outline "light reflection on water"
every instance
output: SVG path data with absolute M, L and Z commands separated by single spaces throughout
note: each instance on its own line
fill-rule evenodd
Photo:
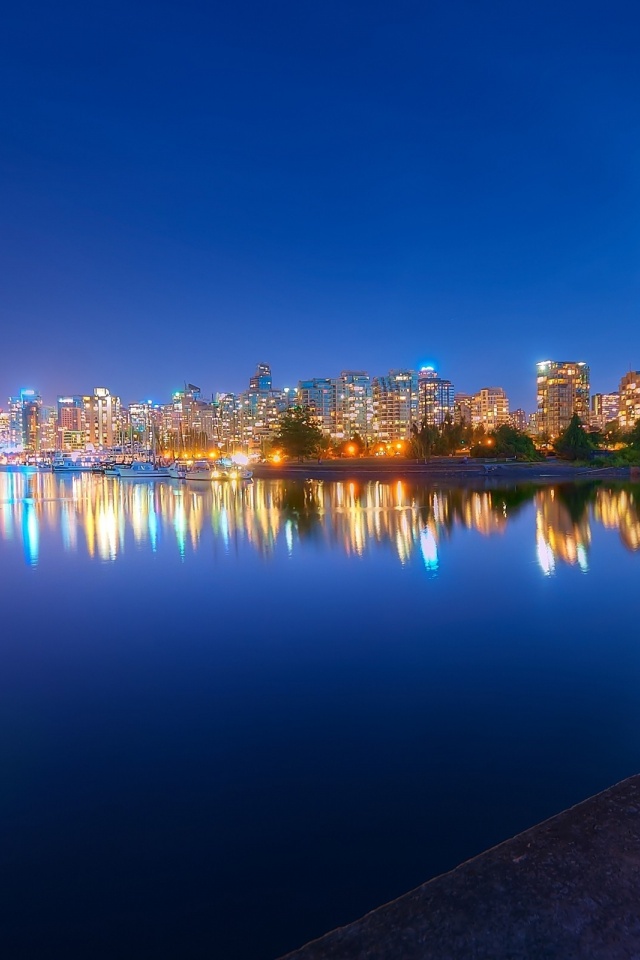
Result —
M 229 960 L 271 960 L 640 769 L 640 647 L 637 642 L 637 579 L 640 556 L 640 486 L 619 484 L 435 487 L 417 483 L 260 481 L 245 485 L 124 482 L 99 476 L 0 471 L 0 566 L 4 599 L 0 617 L 0 761 L 5 774 L 0 800 L 0 846 L 4 855 L 6 956 L 182 957 L 219 956 Z
M 138 483 L 85 474 L 60 477 L 50 473 L 7 471 L 0 473 L 0 539 L 10 541 L 21 536 L 25 563 L 36 566 L 41 554 L 41 531 L 47 530 L 46 548 L 56 550 L 56 536 L 65 552 L 84 551 L 89 558 L 112 562 L 129 549 L 158 551 L 160 544 L 175 548 L 183 559 L 200 548 L 202 539 L 210 536 L 227 551 L 246 545 L 266 560 L 282 547 L 290 557 L 307 544 L 341 549 L 348 557 L 360 557 L 377 544 L 393 550 L 402 565 L 419 556 L 431 576 L 439 569 L 442 544 L 462 528 L 486 536 L 499 535 L 526 507 L 532 508 L 531 540 L 542 574 L 553 575 L 558 563 L 573 565 L 588 573 L 593 524 L 618 531 L 622 544 L 630 551 L 640 550 L 640 498 L 637 488 L 628 485 L 568 484 L 478 489 L 459 488 L 439 489 L 404 481 L 368 483 L 270 480 L 247 484 L 223 483 L 201 485 L 170 482 Z

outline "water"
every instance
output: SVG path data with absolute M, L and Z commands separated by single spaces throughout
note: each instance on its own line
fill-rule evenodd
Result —
M 640 655 L 637 590 L 640 579 L 640 488 L 622 485 L 439 489 L 414 484 L 257 482 L 243 487 L 129 483 L 101 477 L 4 472 L 0 474 L 0 709 L 2 926 L 5 957 L 213 957 L 225 960 L 270 960 L 640 769 Z

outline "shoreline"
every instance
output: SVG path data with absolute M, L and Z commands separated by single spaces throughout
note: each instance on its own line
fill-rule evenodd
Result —
M 371 480 L 392 480 L 401 479 L 457 481 L 497 480 L 531 482 L 547 482 L 587 480 L 615 480 L 640 482 L 640 476 L 633 476 L 631 467 L 601 467 L 575 466 L 566 462 L 504 462 L 464 461 L 453 458 L 435 458 L 427 462 L 411 461 L 397 458 L 391 461 L 377 462 L 370 460 L 311 460 L 300 463 L 275 464 L 265 463 L 253 465 L 253 478 L 258 479 L 318 479 L 341 480 L 348 479 Z

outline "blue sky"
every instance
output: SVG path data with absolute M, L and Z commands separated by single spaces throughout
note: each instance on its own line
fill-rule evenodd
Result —
M 503 384 L 516 406 L 534 407 L 535 361 L 550 358 L 584 359 L 591 364 L 593 390 L 612 390 L 628 367 L 640 368 L 640 56 L 640 9 L 633 3 L 291 3 L 116 3 L 107 5 L 27 3 L 8 11 L 0 38 L 1 104 L 0 390 L 7 394 L 30 384 L 48 398 L 105 384 L 128 400 L 149 396 L 162 401 L 186 379 L 210 391 L 244 388 L 257 360 L 269 361 L 278 385 L 355 368 L 384 374 L 389 368 L 433 363 L 463 391 Z

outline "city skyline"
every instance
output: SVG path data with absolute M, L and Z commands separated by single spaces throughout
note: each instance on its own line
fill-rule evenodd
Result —
M 242 388 L 247 340 L 253 356 L 270 356 L 280 382 L 330 372 L 337 352 L 343 368 L 376 371 L 434 363 L 465 388 L 501 382 L 516 406 L 531 406 L 530 371 L 546 356 L 598 358 L 592 389 L 606 393 L 640 353 L 639 284 L 637 275 L 640 137 L 634 115 L 640 89 L 634 10 L 622 2 L 585 13 L 570 2 L 488 11 L 466 2 L 424 7 L 327 4 L 309 9 L 286 1 L 273 10 L 206 7 L 193 2 L 148 13 L 146 4 L 111 5 L 95 22 L 76 0 L 52 7 L 42 3 L 9 10 L 0 42 L 2 76 L 11 95 L 3 102 L 3 331 L 0 382 L 37 385 L 46 396 L 68 383 L 110 383 L 121 396 L 163 396 L 176 387 L 177 370 L 211 390 Z M 305 367 L 311 342 L 316 370 Z
M 419 365 L 402 364 L 390 365 L 373 371 L 363 365 L 334 365 L 331 370 L 320 371 L 313 375 L 295 375 L 288 381 L 282 381 L 273 375 L 274 387 L 281 390 L 297 388 L 301 382 L 329 377 L 338 378 L 344 372 L 362 371 L 372 379 L 386 376 L 390 372 L 398 370 L 411 370 L 417 374 L 420 370 L 432 369 L 453 382 L 456 393 L 472 394 L 486 388 L 499 387 L 504 389 L 514 409 L 521 408 L 530 413 L 536 410 L 536 377 L 543 360 L 537 361 L 530 370 L 527 384 L 514 394 L 504 385 L 511 380 L 508 371 L 499 374 L 495 381 L 479 378 L 470 384 L 460 382 L 455 370 L 442 369 L 438 363 L 432 360 Z M 14 379 L 4 384 L 0 402 L 0 411 L 7 397 L 31 390 L 41 397 L 45 403 L 54 403 L 58 398 L 67 394 L 88 394 L 92 392 L 96 383 L 84 372 L 80 377 L 82 390 L 76 382 L 65 389 L 44 390 L 38 382 L 19 383 Z M 166 387 L 158 393 L 134 387 L 130 394 L 118 388 L 117 370 L 99 383 L 108 383 L 110 392 L 123 398 L 125 404 L 144 402 L 165 403 L 178 392 L 193 386 L 187 379 L 173 379 L 170 387 Z M 565 362 L 586 364 L 590 370 L 590 394 L 607 394 L 617 391 L 622 377 L 635 370 L 640 364 L 619 365 L 611 383 L 601 386 L 603 378 L 587 359 L 576 360 L 577 353 L 573 351 L 568 355 L 574 358 Z M 252 376 L 250 364 L 243 369 L 241 381 L 233 387 L 226 385 L 202 385 L 201 380 L 188 373 L 192 380 L 199 380 L 198 391 L 205 397 L 213 398 L 229 394 L 239 394 L 245 391 Z M 523 395 L 527 397 L 524 403 L 518 402 L 517 398 Z M 273 371 L 273 364 L 269 361 L 268 365 Z M 253 364 L 258 368 L 262 361 Z
M 322 435 L 335 443 L 345 443 L 354 438 L 383 446 L 409 441 L 418 424 L 442 429 L 453 423 L 490 432 L 504 425 L 550 440 L 560 436 L 576 414 L 589 430 L 605 431 L 612 424 L 627 432 L 640 420 L 640 371 L 629 371 L 620 378 L 618 391 L 606 393 L 591 390 L 590 368 L 586 362 L 573 360 L 538 362 L 536 366 L 537 408 L 531 413 L 513 406 L 503 386 L 485 386 L 468 393 L 456 389 L 454 383 L 429 365 L 418 370 L 392 369 L 385 375 L 371 377 L 367 371 L 343 370 L 339 376 L 298 380 L 296 388 L 274 386 L 270 364 L 259 361 L 243 392 L 220 392 L 208 398 L 201 387 L 187 381 L 165 404 L 146 399 L 125 402 L 107 387 L 94 387 L 91 393 L 58 394 L 55 406 L 44 402 L 37 390 L 24 388 L 8 398 L 6 411 L 0 408 L 0 452 L 32 454 L 53 450 L 69 452 L 155 448 L 175 457 L 189 446 L 192 450 L 216 447 L 233 453 L 238 447 L 263 454 L 276 437 L 284 415 L 294 407 L 309 409 Z

